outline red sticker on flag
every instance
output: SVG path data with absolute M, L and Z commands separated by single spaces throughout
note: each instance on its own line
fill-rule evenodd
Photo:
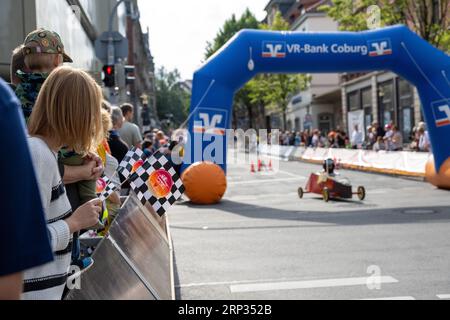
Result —
M 136 162 L 133 166 L 132 171 L 131 173 L 135 173 L 144 163 L 144 161 L 142 160 L 140 160 Z
M 96 192 L 97 194 L 101 194 L 105 189 L 107 185 L 107 181 L 106 181 L 102 178 L 101 178 L 96 181 Z
M 150 177 L 148 181 L 148 185 L 153 194 L 156 198 L 163 198 L 167 196 L 171 191 L 172 187 L 174 183 L 172 177 L 169 172 L 168 172 L 164 170 L 158 170 L 154 172 L 153 172 Z

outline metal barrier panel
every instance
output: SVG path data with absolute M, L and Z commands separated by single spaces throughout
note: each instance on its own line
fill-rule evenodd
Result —
M 155 296 L 159 299 L 168 300 L 172 300 L 171 267 L 171 248 L 167 236 L 158 223 L 148 211 L 133 194 L 124 204 L 121 212 L 116 220 L 110 230 L 110 236 L 117 244 L 123 252 L 155 291 Z
M 93 267 L 87 272 L 81 276 L 81 286 L 79 290 L 72 290 L 66 300 L 156 300 L 150 291 L 145 286 L 141 280 L 127 262 L 125 258 L 117 251 L 115 246 L 109 239 L 105 239 L 98 247 L 93 256 L 95 263 Z
M 81 290 L 74 290 L 68 295 L 68 300 L 96 300 L 100 299 L 111 300 L 155 300 L 174 300 L 174 288 L 172 272 L 172 249 L 168 236 L 155 218 L 140 202 L 133 194 L 124 203 L 116 219 L 110 229 L 108 237 L 102 241 L 93 256 L 95 262 L 93 267 L 81 276 Z

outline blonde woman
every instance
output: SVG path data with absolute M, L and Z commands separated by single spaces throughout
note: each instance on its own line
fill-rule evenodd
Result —
M 71 207 L 58 168 L 57 153 L 63 146 L 67 146 L 79 154 L 85 155 L 95 148 L 100 140 L 102 127 L 100 110 L 102 98 L 101 89 L 87 73 L 68 67 L 62 67 L 55 70 L 48 78 L 42 87 L 29 122 L 29 144 L 47 222 L 48 233 L 54 255 L 54 261 L 41 267 L 31 269 L 25 273 L 23 299 L 44 300 L 61 300 L 66 283 L 71 260 L 72 242 L 72 235 L 80 230 L 89 228 L 98 223 L 98 219 L 101 212 L 101 202 L 97 199 L 88 202 L 72 213 Z

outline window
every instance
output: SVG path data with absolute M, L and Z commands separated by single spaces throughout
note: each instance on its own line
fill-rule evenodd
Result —
M 295 117 L 295 129 L 296 131 L 300 131 L 301 129 L 301 120 L 298 116 L 296 119 Z
M 362 101 L 362 107 L 364 111 L 365 124 L 366 128 L 372 124 L 373 120 L 372 111 L 373 111 L 372 104 L 372 91 L 371 87 L 366 88 L 362 89 L 361 93 Z
M 359 96 L 359 91 L 356 91 L 352 92 L 347 95 L 348 105 L 348 111 L 353 111 L 361 109 L 360 97 Z
M 333 129 L 334 125 L 334 115 L 332 114 L 327 113 L 323 113 L 319 115 L 319 130 L 325 134 L 326 135 Z
M 379 85 L 379 93 L 380 113 L 381 125 L 384 126 L 391 123 L 395 123 L 396 115 L 395 110 L 394 91 L 393 82 L 394 81 L 390 80 Z
M 409 142 L 411 140 L 411 136 L 412 130 L 414 126 L 414 109 L 413 88 L 407 81 L 399 77 L 397 81 L 398 89 L 399 121 L 400 130 L 402 131 L 404 140 L 405 142 Z

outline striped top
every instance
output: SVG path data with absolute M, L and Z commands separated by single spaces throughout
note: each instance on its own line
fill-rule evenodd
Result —
M 48 234 L 54 255 L 54 261 L 42 266 L 28 270 L 24 275 L 24 291 L 22 298 L 26 300 L 61 300 L 66 283 L 71 260 L 72 242 L 72 236 L 70 233 L 69 227 L 65 221 L 72 213 L 71 207 L 58 169 L 57 154 L 52 151 L 43 140 L 35 137 L 28 139 L 30 149 L 37 180 L 46 217 Z

